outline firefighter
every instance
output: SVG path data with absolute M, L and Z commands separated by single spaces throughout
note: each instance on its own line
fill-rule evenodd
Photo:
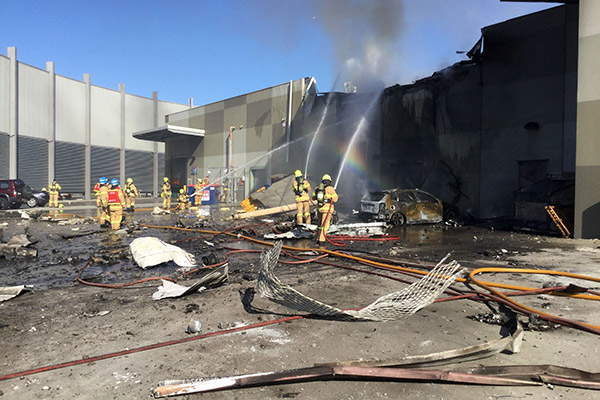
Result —
M 108 204 L 108 179 L 105 177 L 101 177 L 96 185 L 99 188 L 96 194 L 97 198 L 98 214 L 99 222 L 101 227 L 109 227 Z M 96 187 L 94 190 L 96 191 Z
M 162 186 L 161 198 L 162 196 L 163 198 L 163 209 L 167 210 L 170 209 L 171 203 L 171 197 L 172 193 L 171 189 L 171 185 L 168 177 L 164 177 L 164 182 Z
M 59 207 L 58 203 L 59 191 L 61 190 L 61 186 L 59 184 L 56 180 L 57 179 L 53 179 L 53 180 L 49 187 L 49 207 L 52 208 L 54 203 L 54 207 Z
M 101 177 L 99 181 L 100 183 L 105 182 L 100 185 L 99 193 L 99 197 L 101 205 L 101 214 L 99 220 L 101 227 L 110 227 L 109 211 L 108 202 L 108 179 L 105 177 Z
M 109 215 L 111 228 L 114 230 L 120 229 L 122 218 L 122 212 L 125 205 L 125 197 L 119 185 L 118 179 L 114 178 L 110 181 L 111 187 L 107 193 L 106 200 L 108 208 Z
M 100 218 L 102 214 L 102 202 L 100 196 L 100 191 L 101 187 L 107 184 L 108 182 L 107 178 L 103 177 L 102 176 L 96 184 L 95 183 L 94 192 L 95 197 L 96 195 L 97 216 L 100 220 Z
M 176 209 L 180 211 L 185 211 L 188 206 L 189 200 L 189 196 L 182 187 L 179 192 L 178 199 L 178 204 Z
M 201 204 L 203 192 L 205 185 L 202 179 L 198 177 L 197 182 L 194 186 L 195 192 L 194 201 L 194 205 L 196 206 L 200 206 Z
M 317 230 L 317 243 L 324 243 L 326 240 L 326 235 L 334 210 L 334 205 L 338 200 L 338 196 L 332 184 L 330 175 L 324 174 L 321 182 L 311 197 L 317 201 L 319 217 L 319 224 Z
M 295 196 L 295 200 L 297 209 L 296 220 L 297 224 L 302 224 L 304 219 L 304 223 L 309 224 L 311 223 L 310 208 L 310 199 L 309 194 L 311 190 L 310 184 L 303 176 L 301 170 L 295 170 L 295 179 L 292 186 Z
M 133 182 L 133 178 L 128 178 L 127 181 L 125 189 L 126 209 L 128 211 L 133 212 L 135 207 L 135 197 L 139 197 L 139 193 L 136 187 Z

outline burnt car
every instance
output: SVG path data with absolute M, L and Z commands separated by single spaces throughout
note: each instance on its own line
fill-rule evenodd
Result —
M 8 179 L 4 180 L 0 180 L 0 209 L 16 208 L 20 208 L 23 203 L 27 200 L 31 194 L 31 189 L 22 179 Z
M 360 200 L 360 212 L 362 216 L 366 218 L 384 221 L 394 225 L 416 224 L 427 223 L 437 223 L 441 222 L 445 219 L 443 202 L 439 199 L 427 192 L 417 189 L 395 189 L 369 192 Z M 455 214 L 455 210 L 449 208 L 448 213 L 448 218 Z
M 31 208 L 36 207 L 43 207 L 48 203 L 49 199 L 49 193 L 46 191 L 31 190 L 31 195 L 26 201 L 27 206 Z M 69 193 L 59 193 L 59 200 L 71 199 L 72 195 Z

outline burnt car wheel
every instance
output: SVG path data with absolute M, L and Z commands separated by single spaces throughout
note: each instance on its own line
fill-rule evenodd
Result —
M 446 221 L 452 220 L 456 220 L 459 215 L 458 210 L 454 209 L 455 208 L 450 208 L 444 212 L 443 220 Z
M 5 210 L 9 208 L 9 203 L 8 199 L 4 197 L 0 197 L 0 210 Z
M 406 224 L 406 218 L 403 214 L 399 212 L 395 212 L 395 213 L 391 215 L 390 219 L 390 223 L 393 225 L 398 226 L 402 226 Z
M 32 196 L 27 201 L 27 206 L 31 208 L 38 206 L 38 203 L 36 198 Z

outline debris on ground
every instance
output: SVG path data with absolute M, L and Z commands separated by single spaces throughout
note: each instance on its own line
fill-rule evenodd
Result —
M 256 209 L 258 210 L 242 213 L 240 213 L 233 215 L 233 219 L 243 219 L 259 217 L 267 215 L 272 215 L 295 211 L 298 209 L 295 203 L 292 204 L 290 204 L 263 209 Z
M 37 243 L 37 240 L 28 236 L 27 234 L 16 234 L 9 239 L 7 243 L 0 243 L 0 256 L 4 255 L 6 257 L 14 256 L 25 257 L 37 257 L 37 249 L 27 247 L 33 244 Z
M 194 256 L 188 252 L 176 246 L 166 243 L 155 237 L 141 237 L 133 240 L 130 244 L 131 253 L 136 263 L 143 269 L 160 264 L 165 262 L 172 261 L 176 264 L 182 267 L 192 267 L 196 266 L 196 262 Z
M 108 310 L 101 310 L 103 311 L 93 312 L 85 312 L 84 311 L 83 316 L 92 318 L 90 317 L 104 316 L 109 314 L 111 312 Z
M 223 267 L 213 270 L 206 274 L 189 287 L 162 279 L 162 286 L 159 287 L 157 292 L 152 295 L 153 300 L 159 300 L 165 298 L 171 298 L 184 296 L 196 292 L 200 293 L 208 288 L 219 286 L 227 281 L 229 276 L 229 271 L 228 266 L 226 263 Z
M 156 205 L 151 213 L 153 215 L 168 215 L 172 213 L 168 210 L 165 210 L 157 206 Z
M 331 225 L 327 232 L 328 235 L 338 235 L 357 236 L 362 237 L 379 236 L 385 234 L 386 224 L 385 222 L 371 222 L 369 223 L 360 223 L 337 225 Z
M 185 333 L 190 334 L 200 334 L 202 333 L 201 322 L 197 320 L 190 320 L 186 329 Z
M 24 291 L 28 291 L 33 290 L 33 285 L 18 285 L 16 286 L 4 287 L 0 287 L 0 302 L 4 302 L 17 296 Z
M 278 263 L 282 242 L 276 242 L 273 248 L 261 254 L 261 267 L 257 283 L 257 291 L 261 296 L 277 303 L 296 310 L 323 317 L 338 318 L 345 320 L 360 321 L 368 320 L 375 321 L 384 321 L 395 320 L 407 317 L 433 302 L 458 276 L 462 271 L 462 267 L 455 261 L 444 263 L 449 255 L 440 261 L 435 268 L 418 281 L 400 291 L 388 294 L 379 298 L 369 305 L 357 311 L 353 310 L 345 311 L 310 298 L 302 294 L 289 286 L 282 283 L 273 273 L 275 267 Z
M 194 283 L 191 287 L 189 287 L 165 280 L 162 280 L 162 285 L 158 287 L 158 291 L 153 294 L 152 297 L 153 300 L 158 300 L 168 298 L 180 297 L 191 293 L 204 291 L 206 287 L 202 285 L 202 282 L 198 282 Z

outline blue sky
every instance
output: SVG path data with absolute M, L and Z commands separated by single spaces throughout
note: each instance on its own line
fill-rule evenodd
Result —
M 46 61 L 54 61 L 57 74 L 80 80 L 84 73 L 90 73 L 93 84 L 117 90 L 119 83 L 124 83 L 127 93 L 148 97 L 156 90 L 160 100 L 185 103 L 193 96 L 195 106 L 210 103 L 303 77 L 315 76 L 319 91 L 342 90 L 342 82 L 353 77 L 352 73 L 373 74 L 386 85 L 410 83 L 464 58 L 457 50 L 469 50 L 478 39 L 482 27 L 522 15 L 559 5 L 550 3 L 519 3 L 494 0 L 186 0 L 41 0 L 0 0 L 0 54 L 6 55 L 6 47 L 16 46 L 19 61 L 44 69 Z

